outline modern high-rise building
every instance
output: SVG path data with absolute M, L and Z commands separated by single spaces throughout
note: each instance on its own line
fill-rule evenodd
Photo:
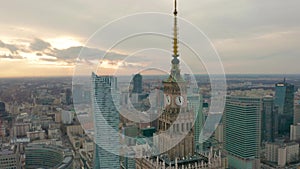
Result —
M 0 115 L 3 113 L 5 113 L 5 103 L 4 102 L 0 102 Z
M 112 76 L 97 76 L 94 72 L 92 75 L 92 98 L 94 121 L 94 133 L 95 131 L 94 139 L 95 143 L 94 162 L 94 168 L 100 169 L 115 168 L 120 168 L 120 160 L 118 155 L 115 155 L 118 153 L 120 146 L 118 131 L 119 123 L 119 115 L 118 108 L 119 100 L 117 88 L 117 78 Z
M 294 115 L 293 117 L 294 121 L 293 122 L 294 124 L 290 126 L 290 140 L 293 141 L 299 141 L 300 139 L 300 105 L 298 104 L 296 104 L 294 108 Z
M 134 158 L 131 157 L 134 156 L 136 152 L 131 149 L 127 149 L 124 157 L 120 157 L 121 159 L 121 169 L 136 169 L 136 163 Z
M 19 146 L 17 145 L 13 146 L 12 146 L 5 148 L 0 149 L 0 168 L 3 169 L 21 169 L 21 162 L 19 150 Z
M 267 143 L 266 146 L 266 161 L 271 162 L 272 166 L 275 168 L 279 168 L 283 167 L 288 168 L 286 165 L 290 163 L 298 161 L 299 157 L 299 144 L 295 142 L 284 143 L 282 142 L 276 142 L 272 143 Z
M 136 74 L 135 76 L 134 74 L 133 81 L 133 88 L 132 93 L 142 93 L 143 88 L 142 83 L 142 75 L 140 74 Z
M 5 127 L 3 127 L 3 117 L 7 116 L 6 115 L 5 107 L 5 103 L 4 102 L 0 102 L 0 137 L 4 136 L 5 134 Z
M 4 117 L 8 115 L 6 111 L 5 110 L 5 103 L 4 102 L 0 102 L 0 117 Z
M 294 125 L 298 125 L 296 124 L 300 123 L 300 104 L 296 104 L 294 108 Z
M 32 126 L 32 124 L 30 123 L 15 123 L 12 130 L 12 135 L 15 137 L 25 137 L 27 132 L 29 132 Z
M 278 135 L 278 110 L 276 106 L 275 108 L 274 102 L 274 98 L 271 96 L 267 96 L 263 98 L 262 121 L 262 127 L 261 125 L 262 131 L 261 130 L 262 136 L 262 142 L 273 142 L 274 140 Z
M 195 114 L 194 132 L 194 144 L 195 152 L 201 152 L 202 150 L 202 144 L 200 144 L 200 137 L 201 129 L 203 128 L 204 118 L 202 110 L 203 100 L 202 96 L 199 94 L 191 94 L 193 95 L 188 95 L 187 99 L 188 101 L 188 105 L 189 109 L 193 110 L 193 111 Z
M 294 94 L 295 90 L 294 85 L 287 83 L 285 79 L 283 80 L 285 81 L 277 83 L 275 86 L 275 105 L 278 106 L 278 112 L 279 116 L 278 120 L 279 126 L 279 131 L 278 131 L 280 135 L 288 135 L 290 132 L 290 125 L 293 124 L 294 106 Z
M 291 125 L 290 128 L 290 140 L 293 141 L 299 141 L 300 139 L 300 124 L 296 124 L 298 125 Z
M 72 104 L 72 90 L 68 88 L 67 90 L 66 88 L 65 98 L 66 96 L 66 104 L 68 105 Z
M 224 147 L 227 153 L 228 161 L 229 168 L 242 169 L 254 169 L 258 167 L 260 154 L 261 128 L 261 120 L 262 102 L 261 98 L 238 97 L 228 96 L 226 102 L 225 109 L 223 117 L 224 131 Z
M 293 162 L 297 162 L 299 158 L 299 143 L 293 142 L 292 142 L 284 144 L 280 149 L 279 147 L 278 156 L 278 165 L 281 166 L 285 166 L 285 165 Z
M 265 146 L 265 157 L 267 161 L 277 163 L 278 161 L 278 150 L 281 146 L 282 144 L 278 142 L 274 142 L 272 143 L 266 143 Z

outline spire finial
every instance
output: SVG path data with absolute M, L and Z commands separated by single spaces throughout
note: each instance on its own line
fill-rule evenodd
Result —
M 176 17 L 178 13 L 177 10 L 177 0 L 173 0 L 175 1 L 174 4 L 175 8 L 174 6 L 174 14 Z

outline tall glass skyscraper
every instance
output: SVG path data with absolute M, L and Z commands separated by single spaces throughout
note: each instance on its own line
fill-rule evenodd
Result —
M 3 117 L 7 115 L 6 108 L 5 107 L 5 103 L 4 102 L 0 102 L 0 117 Z
M 227 97 L 227 99 L 223 118 L 224 128 L 224 147 L 226 151 L 228 158 L 228 163 L 230 168 L 245 169 L 252 169 L 256 168 L 256 165 L 259 160 L 259 155 L 261 136 L 261 120 L 262 100 L 261 98 L 233 97 Z
M 271 96 L 267 96 L 263 98 L 263 102 L 262 119 L 262 141 L 265 142 L 273 142 L 274 140 L 278 135 L 278 107 L 275 106 L 274 102 L 274 98 Z
M 143 88 L 142 83 L 142 75 L 140 74 L 136 74 L 135 76 L 134 74 L 133 81 L 133 88 L 132 93 L 142 93 Z
M 204 118 L 202 109 L 203 101 L 202 95 L 198 94 L 192 94 L 187 97 L 188 101 L 188 103 L 189 109 L 194 111 L 196 118 L 195 116 L 194 131 L 194 141 L 195 145 L 194 145 L 196 153 L 202 151 L 203 148 L 199 141 L 200 137 L 200 134 L 203 127 Z
M 120 168 L 120 160 L 118 155 L 114 155 L 118 153 L 120 145 L 119 142 L 118 130 L 119 122 L 119 113 L 117 108 L 119 103 L 118 95 L 117 90 L 117 78 L 112 76 L 98 76 L 93 73 L 92 76 L 92 92 L 94 123 L 94 129 L 95 133 L 94 138 L 95 143 L 94 164 L 94 168 L 101 169 Z
M 275 105 L 278 106 L 279 120 L 279 133 L 280 135 L 284 135 L 289 134 L 290 130 L 290 125 L 294 124 L 293 123 L 294 105 L 294 91 L 295 93 L 294 85 L 288 83 L 284 80 L 283 82 L 280 82 L 275 85 Z

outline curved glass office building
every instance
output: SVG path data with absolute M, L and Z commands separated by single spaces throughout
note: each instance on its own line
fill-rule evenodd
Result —
M 38 168 L 53 169 L 51 168 L 60 169 L 70 169 L 72 168 L 73 160 L 73 156 L 71 150 L 60 146 L 51 145 L 39 144 L 31 144 L 27 146 L 26 145 L 25 152 L 26 158 L 25 163 L 26 169 L 34 169 Z

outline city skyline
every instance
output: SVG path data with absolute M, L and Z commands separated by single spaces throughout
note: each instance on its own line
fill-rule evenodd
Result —
M 0 168 L 7 169 L 39 168 L 134 169 L 268 169 L 300 168 L 300 79 L 298 61 L 299 27 L 294 19 L 300 19 L 298 15 L 300 2 L 291 2 L 247 0 L 236 2 L 232 0 L 191 1 L 167 0 L 150 2 L 143 0 L 125 0 L 121 3 L 114 0 L 104 3 L 79 0 L 69 0 L 58 2 L 30 0 L 35 3 L 26 3 L 4 2 L 3 12 L 23 17 L 0 16 L 6 22 L 0 23 L 0 27 L 6 34 L 0 37 L 0 85 Z M 124 8 L 123 3 L 128 3 L 130 7 Z
M 91 95 L 88 89 L 77 85 L 74 93 L 69 93 L 72 84 L 66 82 L 64 78 L 41 78 L 34 80 L 30 79 L 10 80 L 3 80 L 0 84 L 0 100 L 3 112 L 5 104 L 5 111 L 0 128 L 3 142 L 2 151 L 5 153 L 9 152 L 12 158 L 0 155 L 8 163 L 19 167 L 18 161 L 19 157 L 24 157 L 24 146 L 26 157 L 30 157 L 26 153 L 32 154 L 34 158 L 24 158 L 32 164 L 41 165 L 45 158 L 61 151 L 52 152 L 46 151 L 48 147 L 39 146 L 47 143 L 59 149 L 61 145 L 80 154 L 80 159 L 70 154 L 66 156 L 72 166 L 83 166 L 92 169 L 95 159 L 103 159 L 96 156 L 94 151 L 100 150 L 93 146 L 98 141 L 92 139 L 93 131 L 88 119 L 99 119 L 88 115 L 89 108 L 87 100 Z M 223 120 L 210 139 L 199 145 L 200 152 L 205 151 L 199 155 L 208 156 L 208 161 L 194 158 L 198 162 L 191 165 L 206 168 L 222 168 L 240 161 L 236 156 L 241 153 L 252 153 L 256 146 L 252 143 L 267 145 L 261 147 L 260 165 L 264 167 L 275 168 L 279 166 L 291 167 L 300 165 L 298 160 L 299 148 L 299 125 L 295 124 L 291 127 L 291 133 L 277 137 L 277 129 L 272 127 L 276 117 L 271 121 L 272 111 L 272 106 L 276 93 L 275 84 L 281 83 L 282 79 L 274 79 L 264 78 L 259 80 L 255 77 L 244 78 L 244 76 L 238 75 L 232 79 L 228 78 L 228 91 L 227 108 L 224 112 Z M 124 118 L 120 119 L 119 132 L 129 137 L 120 139 L 123 143 L 131 145 L 141 144 L 139 148 L 146 148 L 147 144 L 143 138 L 151 137 L 157 127 L 147 127 L 159 125 L 154 122 L 139 123 L 132 123 Z M 203 112 L 203 119 L 207 123 L 210 96 L 208 83 L 202 83 L 200 78 L 201 99 L 191 93 L 199 91 L 189 87 L 187 91 L 191 97 L 186 98 L 190 110 L 201 101 L 205 103 L 199 111 L 199 115 Z M 143 92 L 137 95 L 144 96 L 153 90 L 158 98 L 149 111 L 161 110 L 165 97 L 157 91 L 157 76 L 142 79 Z M 139 161 L 126 157 L 136 151 L 129 149 L 128 154 L 124 154 L 125 157 L 120 157 L 120 165 L 125 169 L 130 169 L 142 165 L 162 165 L 163 161 L 156 162 L 156 158 L 149 158 Z M 110 76 L 97 76 L 93 74 L 94 79 L 98 87 L 93 88 L 98 97 L 91 96 L 101 104 L 107 102 L 111 99 L 99 99 L 107 94 L 110 87 L 103 83 Z M 124 83 L 117 80 L 121 97 L 120 106 L 131 108 L 135 113 L 135 107 L 130 105 L 128 96 L 133 90 L 124 87 Z M 296 106 L 300 104 L 299 76 L 293 81 L 296 88 L 294 101 Z M 231 144 L 229 151 L 235 154 L 228 156 L 221 148 L 227 144 L 228 138 L 233 138 L 239 144 Z M 264 136 L 275 136 L 273 141 L 261 141 L 259 132 Z M 20 151 L 12 151 L 11 145 L 16 145 L 19 141 L 23 142 Z M 34 163 L 36 152 L 43 151 L 43 157 Z M 144 103 L 149 98 L 141 97 L 136 97 L 137 103 Z M 33 152 L 26 151 L 38 142 L 42 144 L 35 146 L 37 151 Z M 295 107 L 294 122 L 299 121 L 298 111 Z M 196 124 L 201 124 L 195 118 L 194 131 L 196 136 L 198 134 Z M 103 111 L 102 114 L 109 123 L 112 112 L 108 116 Z M 185 160 L 179 158 L 174 164 L 180 166 Z M 246 99 L 248 104 L 239 104 L 239 99 Z M 113 106 L 101 106 L 101 112 L 107 108 L 113 109 Z M 190 76 L 184 76 L 187 83 L 191 85 Z M 248 136 L 239 140 L 237 135 Z M 77 98 L 73 102 L 69 103 L 70 98 Z M 55 166 L 57 162 L 46 161 Z M 148 116 L 139 116 L 146 120 Z M 62 160 L 65 158 L 60 156 L 57 160 Z M 265 124 L 254 127 L 254 124 Z M 175 99 L 172 103 L 179 104 Z M 245 126 L 248 132 L 243 132 Z M 248 165 L 251 160 L 245 161 Z M 74 110 L 73 106 L 80 108 Z M 149 114 L 151 119 L 155 117 Z M 107 137 L 99 137 L 104 140 Z M 166 166 L 171 163 L 165 162 Z M 240 98 L 235 100 L 229 98 Z M 180 130 L 183 125 L 179 125 Z M 259 110 L 259 116 L 256 115 Z
M 156 12 L 169 14 L 172 1 L 167 0 L 161 1 L 130 1 L 133 5 L 127 8 L 115 0 L 101 3 L 94 1 L 87 3 L 81 0 L 75 1 L 55 2 L 49 1 L 39 2 L 31 1 L 35 3 L 21 2 L 4 2 L 0 9 L 6 14 L 0 16 L 1 24 L 1 31 L 6 33 L 0 36 L 0 64 L 1 68 L 0 77 L 25 77 L 56 76 L 70 76 L 74 73 L 75 60 L 81 48 L 93 33 L 106 24 L 118 18 L 142 12 Z M 194 0 L 192 1 L 178 1 L 182 8 L 179 16 L 194 24 L 206 34 L 220 55 L 226 74 L 295 74 L 299 72 L 297 63 L 299 52 L 297 48 L 299 41 L 299 23 L 295 22 L 300 19 L 299 1 L 284 2 L 278 1 L 254 1 L 246 0 L 241 2 L 217 0 L 207 2 Z M 130 54 L 130 47 L 113 51 L 114 58 L 109 58 L 102 63 L 110 72 L 118 68 L 123 71 L 131 67 L 143 66 L 138 58 L 127 63 L 121 63 L 122 58 Z M 85 47 L 90 55 L 92 61 L 96 61 L 95 57 L 101 56 L 107 47 L 100 44 L 91 44 Z M 162 61 L 167 68 L 172 57 L 166 57 Z M 128 25 L 125 29 L 132 29 L 133 25 Z M 288 11 L 282 9 L 289 9 Z

